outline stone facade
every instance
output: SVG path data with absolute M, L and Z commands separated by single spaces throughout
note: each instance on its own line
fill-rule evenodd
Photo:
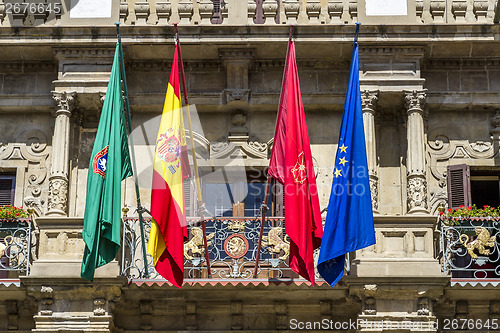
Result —
M 358 332 L 407 331 L 440 332 L 448 319 L 500 319 L 500 292 L 494 283 L 450 283 L 451 277 L 442 272 L 439 237 L 435 226 L 439 207 L 447 205 L 446 166 L 463 163 L 492 170 L 499 166 L 500 128 L 500 29 L 493 23 L 496 1 L 409 0 L 406 18 L 366 15 L 366 1 L 258 0 L 194 1 L 187 0 L 143 1 L 111 1 L 113 16 L 108 19 L 72 21 L 65 6 L 62 13 L 10 13 L 11 1 L 0 1 L 0 174 L 13 174 L 16 178 L 14 204 L 34 209 L 33 256 L 29 275 L 0 285 L 0 331 L 47 332 L 76 330 L 80 332 L 199 331 L 283 331 L 305 322 L 358 323 L 340 330 Z M 197 158 L 201 170 L 224 169 L 229 180 L 246 178 L 245 169 L 264 170 L 269 162 L 290 24 L 296 24 L 295 33 L 298 68 L 322 210 L 327 207 L 348 75 L 355 21 L 362 21 L 360 36 L 360 75 L 369 172 L 377 244 L 351 255 L 350 272 L 334 289 L 321 282 L 315 288 L 301 281 L 197 279 L 178 289 L 158 280 L 128 280 L 121 275 L 121 258 L 99 269 L 93 284 L 79 278 L 83 249 L 82 232 L 88 165 L 111 65 L 116 39 L 115 20 L 121 22 L 141 199 L 145 207 L 149 207 L 152 155 L 174 49 L 174 21 L 179 23 L 190 103 L 197 116 L 193 124 Z M 136 204 L 132 177 L 123 182 L 123 203 L 134 211 Z

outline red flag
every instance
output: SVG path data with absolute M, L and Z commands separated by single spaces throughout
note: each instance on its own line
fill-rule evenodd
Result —
M 285 230 L 290 239 L 290 268 L 297 273 L 314 284 L 315 280 L 313 251 L 320 246 L 323 230 L 317 189 L 307 128 L 300 90 L 295 54 L 294 42 L 290 40 L 288 48 L 288 54 L 281 95 L 272 154 L 268 173 L 278 181 L 284 184 L 285 196 Z
M 184 258 L 183 245 L 188 236 L 186 224 L 183 182 L 184 178 L 183 167 L 182 146 L 186 146 L 180 95 L 177 46 L 176 47 L 171 72 L 157 138 L 154 160 L 153 181 L 153 186 L 151 194 L 151 213 L 153 217 L 147 251 L 152 255 L 156 271 L 162 276 L 176 286 L 180 288 L 183 282 L 184 268 Z

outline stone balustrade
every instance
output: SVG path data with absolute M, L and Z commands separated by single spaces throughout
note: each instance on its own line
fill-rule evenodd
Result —
M 351 24 L 358 22 L 367 24 L 493 24 L 497 4 L 495 0 L 420 0 L 410 1 L 407 10 L 408 16 L 367 16 L 365 10 L 365 0 L 358 1 L 346 0 L 200 0 L 131 0 L 125 1 L 113 0 L 113 9 L 120 12 L 112 14 L 125 25 L 170 25 L 175 24 L 196 26 L 227 25 L 239 26 L 246 25 L 267 25 L 271 26 L 296 24 L 301 25 L 329 25 Z M 38 8 L 33 10 L 30 6 L 25 12 L 22 2 L 11 0 L 0 0 L 0 26 L 9 26 L 72 25 L 68 10 L 63 2 L 59 15 L 55 13 L 52 7 L 46 7 L 40 12 Z M 13 3 L 22 3 L 14 8 Z M 49 0 L 47 4 L 57 1 Z

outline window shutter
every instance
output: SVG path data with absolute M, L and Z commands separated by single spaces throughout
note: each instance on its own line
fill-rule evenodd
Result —
M 453 209 L 458 208 L 462 205 L 467 207 L 471 205 L 470 175 L 470 169 L 468 165 L 464 164 L 458 165 L 452 165 L 447 167 L 447 179 L 448 201 L 448 207 Z
M 13 203 L 14 198 L 15 180 L 14 176 L 0 176 L 0 206 L 3 205 L 12 205 Z

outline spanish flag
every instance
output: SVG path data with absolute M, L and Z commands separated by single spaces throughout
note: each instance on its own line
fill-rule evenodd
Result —
M 151 199 L 151 208 L 152 222 L 147 252 L 152 255 L 156 271 L 162 276 L 176 286 L 180 288 L 183 282 L 184 268 L 183 243 L 187 238 L 183 184 L 183 170 L 190 170 L 188 165 L 186 169 L 187 158 L 185 136 L 180 95 L 177 46 L 176 44 L 174 57 L 156 144 L 154 159 L 153 181 Z

